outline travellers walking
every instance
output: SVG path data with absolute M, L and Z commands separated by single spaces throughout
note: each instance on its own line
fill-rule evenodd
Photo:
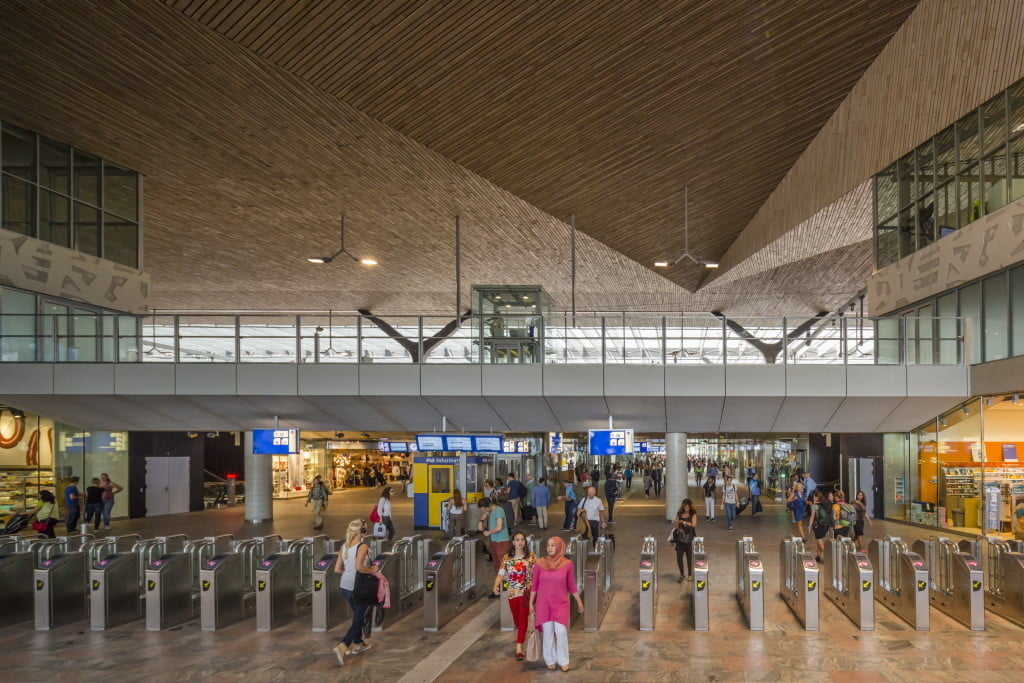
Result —
M 32 523 L 32 528 L 36 531 L 45 535 L 49 538 L 55 538 L 54 528 L 59 521 L 57 517 L 58 511 L 55 497 L 51 491 L 43 489 L 38 492 L 39 500 L 37 504 L 38 507 L 29 515 L 30 518 L 35 517 L 35 522 Z
M 565 515 L 562 530 L 572 530 L 576 515 L 576 510 L 579 499 L 577 490 L 573 482 L 566 482 L 564 485 L 564 492 L 562 496 L 559 496 L 559 500 L 564 501 L 564 511 Z
M 541 477 L 536 485 L 532 488 L 531 497 L 531 502 L 537 513 L 537 525 L 539 529 L 543 530 L 548 528 L 548 508 L 550 504 L 550 490 L 547 485 L 545 477 Z
M 804 520 L 807 514 L 807 501 L 804 495 L 803 486 L 800 482 L 796 482 L 792 488 L 787 491 L 786 505 L 792 514 L 792 519 L 795 526 L 795 531 L 802 539 L 807 540 L 806 533 L 804 527 Z
M 856 511 L 857 519 L 853 527 L 854 541 L 858 550 L 862 552 L 864 551 L 862 539 L 865 533 L 865 523 L 871 524 L 871 517 L 867 507 L 866 495 L 864 491 L 857 491 L 853 505 Z
M 703 491 L 705 506 L 706 521 L 713 523 L 715 522 L 715 496 L 716 488 L 715 478 L 709 473 L 708 477 L 703 486 Z
M 608 524 L 614 523 L 614 509 L 616 501 L 619 495 L 619 485 L 617 479 L 613 478 L 606 479 L 605 488 L 605 496 L 608 508 Z
M 323 481 L 320 475 L 314 477 L 313 484 L 309 491 L 304 507 L 308 507 L 311 501 L 313 505 L 314 530 L 319 530 L 323 529 L 323 519 L 321 512 L 327 508 L 327 500 L 331 492 L 327 486 Z
M 509 473 L 506 485 L 508 493 L 507 500 L 511 503 L 513 514 L 513 518 L 511 522 L 513 527 L 519 525 L 522 521 L 522 505 L 526 490 L 525 486 L 517 480 L 514 473 Z
M 536 561 L 530 603 L 537 627 L 543 633 L 543 657 L 548 669 L 554 670 L 556 665 L 560 666 L 562 671 L 570 671 L 568 637 L 570 595 L 574 598 L 580 613 L 585 610 L 575 579 L 575 571 L 572 561 L 565 557 L 566 544 L 562 538 L 556 536 L 548 539 L 546 546 L 547 555 Z
M 85 521 L 87 526 L 90 522 L 94 523 L 94 531 L 99 529 L 101 521 L 103 506 L 102 496 L 104 491 L 99 478 L 93 478 L 90 486 L 86 488 Z
M 633 476 L 633 470 L 631 465 L 627 465 L 627 466 L 624 472 L 625 483 L 625 487 L 627 490 L 631 489 L 631 485 Z
M 500 567 L 493 586 L 493 595 L 500 596 L 501 583 L 503 579 L 508 581 L 507 595 L 516 631 L 515 660 L 524 660 L 523 645 L 525 641 L 530 609 L 530 595 L 536 556 L 528 550 L 526 534 L 517 531 L 512 537 L 510 550 L 501 558 Z
M 747 484 L 750 498 L 750 503 L 752 511 L 752 517 L 756 517 L 763 510 L 760 502 L 761 490 L 760 481 L 755 472 L 749 476 Z
M 66 512 L 66 518 L 65 525 L 67 534 L 71 535 L 76 533 L 81 511 L 81 495 L 77 485 L 80 480 L 78 476 L 71 476 L 69 485 L 64 489 L 64 500 Z
M 585 517 L 588 522 L 592 547 L 596 547 L 596 543 L 600 529 L 606 528 L 605 511 L 605 507 L 601 499 L 597 497 L 597 489 L 592 486 L 587 488 L 587 497 L 579 504 L 578 511 L 578 516 Z
M 724 476 L 723 497 L 723 509 L 726 512 L 729 532 L 733 530 L 738 502 L 738 493 L 737 488 L 732 482 L 732 477 L 728 475 Z
M 482 517 L 480 523 L 483 527 L 482 531 L 484 536 L 490 538 L 490 553 L 495 572 L 499 571 L 502 558 L 508 551 L 510 538 L 506 514 L 503 508 L 487 498 L 482 498 L 477 504 L 480 510 L 485 513 L 486 517 Z
M 378 568 L 371 563 L 369 555 L 370 547 L 364 542 L 367 531 L 365 521 L 357 518 L 349 523 L 345 543 L 337 557 L 335 572 L 341 575 L 340 582 L 341 593 L 349 605 L 353 616 L 351 625 L 340 643 L 333 648 L 333 652 L 339 665 L 343 665 L 345 656 L 359 654 L 371 649 L 371 645 L 364 642 L 364 620 L 369 609 L 376 601 L 357 588 L 357 575 L 377 574 Z M 360 590 L 366 585 L 364 580 L 358 581 Z
M 453 538 L 463 534 L 465 531 L 464 515 L 468 508 L 468 504 L 462 496 L 461 490 L 457 488 L 453 490 L 453 496 L 449 499 L 450 503 L 448 511 L 449 516 L 448 519 L 447 538 Z
M 674 535 L 676 560 L 679 571 L 677 582 L 693 580 L 693 542 L 696 535 L 697 519 L 698 515 L 691 499 L 687 498 L 682 501 L 676 515 Z M 684 569 L 684 555 L 687 563 Z
M 391 504 L 392 486 L 385 486 L 377 503 L 376 509 L 377 513 L 387 530 L 387 540 L 392 541 L 395 535 L 395 529 L 392 520 L 392 506 Z

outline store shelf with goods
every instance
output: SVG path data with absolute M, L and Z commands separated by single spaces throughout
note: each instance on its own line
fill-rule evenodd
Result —
M 33 468 L 17 468 L 7 467 L 0 470 L 0 511 L 10 511 L 33 507 L 37 504 L 39 491 L 43 489 L 54 490 L 55 481 L 52 472 L 38 470 Z

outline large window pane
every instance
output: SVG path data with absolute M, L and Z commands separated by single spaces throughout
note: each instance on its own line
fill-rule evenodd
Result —
M 958 313 L 957 302 L 957 292 L 953 291 L 938 298 L 936 304 L 936 312 L 939 338 L 938 343 L 939 353 L 938 364 L 955 364 L 959 362 L 958 344 L 959 328 L 957 320 Z
M 915 193 L 915 198 L 921 198 L 934 190 L 934 173 L 935 169 L 934 158 L 934 149 L 932 141 L 930 140 L 920 146 L 915 150 L 917 181 L 917 189 Z
M 979 180 L 980 159 L 978 137 L 978 118 L 976 110 L 958 121 L 956 127 L 958 154 L 958 170 L 957 168 L 959 226 L 963 227 L 981 217 L 981 192 Z
M 65 305 L 48 302 L 42 302 L 40 306 L 39 340 L 40 348 L 40 359 L 44 362 L 63 362 L 68 360 L 69 330 L 68 309 Z
M 982 135 L 984 150 L 986 154 L 1005 146 L 1007 139 L 1007 125 L 1005 103 L 1005 94 L 1000 94 L 982 106 L 981 111 Z
M 1007 202 L 1006 177 L 1007 173 L 1006 162 L 1006 151 L 1004 147 L 992 154 L 986 156 L 983 160 L 981 173 L 982 179 L 982 189 L 984 201 L 984 210 L 986 214 L 1004 206 Z
M 899 230 L 896 218 L 894 215 L 877 228 L 877 242 L 876 247 L 877 251 L 876 260 L 878 268 L 882 268 L 899 260 L 900 256 L 899 249 Z
M 898 172 L 898 200 L 899 208 L 902 209 L 909 207 L 916 198 L 917 185 L 914 164 L 914 156 L 911 152 L 899 160 L 897 164 Z
M 917 337 L 916 316 L 914 311 L 908 311 L 900 314 L 901 324 L 901 328 L 903 331 L 903 341 L 905 342 L 906 356 L 906 364 L 917 364 L 918 360 L 916 336 Z
M 901 318 L 893 316 L 876 320 L 875 338 L 876 342 L 876 363 L 881 364 L 900 364 L 902 356 L 900 352 L 902 346 L 901 339 Z
M 48 188 L 66 195 L 70 194 L 70 148 L 66 145 L 43 138 L 40 138 L 40 184 Z
M 1008 304 L 1007 275 L 1005 272 L 983 280 L 983 312 L 984 358 L 985 362 L 1006 358 L 1008 349 Z
M 956 169 L 956 141 L 954 128 L 952 126 L 935 135 L 936 179 L 937 186 L 951 180 L 955 177 Z
M 1009 100 L 1009 127 L 1011 136 L 1024 132 L 1024 81 L 1020 81 L 1008 90 Z
M 34 294 L 4 288 L 0 288 L 0 334 L 2 338 L 0 345 L 0 360 L 28 362 L 36 360 L 35 320 L 36 306 L 36 298 Z
M 1011 321 L 1012 327 L 1013 356 L 1024 356 L 1024 266 L 1020 266 L 1009 272 L 1010 280 L 1012 312 Z
M 132 220 L 137 220 L 138 182 L 137 174 L 133 171 L 119 167 L 104 161 L 104 210 Z
M 74 192 L 75 198 L 98 207 L 100 198 L 99 190 L 100 186 L 100 166 L 99 159 L 75 149 L 74 154 L 75 183 Z
M 137 245 L 138 229 L 137 224 L 108 213 L 104 213 L 103 248 L 103 257 L 112 261 L 135 268 L 137 264 Z
M 1019 134 L 1011 140 L 1009 148 L 1009 168 L 1010 184 L 1008 201 L 1012 201 L 1024 195 L 1024 134 Z
M 981 289 L 980 283 L 976 283 L 960 289 L 960 316 L 965 319 L 966 339 L 968 351 L 967 358 L 970 364 L 982 363 L 983 338 L 982 340 Z
M 69 248 L 71 231 L 70 220 L 70 200 L 63 196 L 46 190 L 41 190 L 40 203 L 39 238 Z
M 916 211 L 914 207 L 901 210 L 899 217 L 899 231 L 900 259 L 913 253 L 916 249 L 915 245 L 916 241 L 915 238 L 917 230 L 915 217 Z
M 917 320 L 917 330 L 916 334 L 917 350 L 917 362 L 921 364 L 932 364 L 934 361 L 934 356 L 933 339 L 935 334 L 934 329 L 934 310 L 932 304 L 928 304 L 918 308 L 916 312 Z
M 958 218 L 955 191 L 955 182 L 951 180 L 939 185 L 935 193 L 934 224 L 934 233 L 936 240 L 956 231 Z
M 2 186 L 2 228 L 25 235 L 35 236 L 35 186 L 22 180 L 4 175 Z
M 896 214 L 898 208 L 897 203 L 897 186 L 896 165 L 893 164 L 876 176 L 875 181 L 876 213 L 876 217 L 879 221 Z
M 917 230 L 916 249 L 920 249 L 934 242 L 936 238 L 935 231 L 935 199 L 932 194 L 928 194 L 920 199 L 915 205 Z
M 2 127 L 2 148 L 3 172 L 28 180 L 35 180 L 36 154 L 36 148 L 35 135 L 31 133 L 5 123 Z
M 74 206 L 74 225 L 75 249 L 84 253 L 100 256 L 100 236 L 99 211 L 75 201 Z

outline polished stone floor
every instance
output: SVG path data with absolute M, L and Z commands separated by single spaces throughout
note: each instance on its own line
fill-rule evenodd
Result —
M 645 501 L 635 490 L 616 509 L 616 591 L 600 631 L 584 632 L 578 623 L 569 635 L 573 671 L 549 672 L 539 663 L 520 664 L 513 660 L 513 635 L 498 631 L 496 601 L 480 600 L 437 633 L 423 632 L 421 608 L 374 637 L 372 651 L 349 659 L 340 670 L 329 651 L 345 629 L 313 634 L 307 614 L 272 633 L 257 633 L 251 619 L 214 633 L 201 632 L 195 620 L 166 632 L 148 633 L 140 621 L 95 634 L 84 622 L 48 632 L 34 632 L 29 623 L 0 630 L 0 681 L 52 681 L 72 677 L 87 681 L 186 681 L 211 679 L 260 681 L 397 680 L 458 635 L 470 644 L 436 679 L 447 681 L 742 681 L 812 679 L 834 681 L 955 681 L 1014 678 L 1024 671 L 1024 630 L 988 612 L 986 632 L 972 632 L 934 609 L 931 632 L 916 632 L 877 602 L 875 631 L 861 632 L 829 601 L 821 600 L 821 632 L 805 632 L 779 596 L 778 546 L 790 528 L 784 508 L 770 503 L 760 519 L 741 514 L 732 533 L 722 523 L 701 525 L 712 564 L 710 632 L 693 632 L 689 596 L 692 583 L 676 584 L 672 549 L 660 542 L 661 591 L 655 632 L 639 632 L 636 570 L 642 537 L 648 533 L 663 541 L 668 530 L 662 501 Z M 149 519 L 115 521 L 114 533 L 162 534 L 182 531 L 197 536 L 229 532 L 241 538 L 275 532 L 289 538 L 312 533 L 309 513 L 299 500 L 277 501 L 273 524 L 245 525 L 240 507 Z M 734 541 L 744 534 L 754 537 L 766 566 L 766 627 L 764 632 L 749 632 L 734 594 Z M 336 493 L 327 512 L 326 532 L 337 538 L 350 518 L 368 514 L 376 496 L 364 489 Z M 896 523 L 878 523 L 868 528 L 868 537 L 890 534 L 910 538 L 930 536 L 930 531 Z M 411 532 L 411 502 L 402 498 L 394 506 L 399 536 Z M 478 630 L 479 617 L 491 624 Z M 417 683 L 432 679 L 434 675 L 417 677 Z

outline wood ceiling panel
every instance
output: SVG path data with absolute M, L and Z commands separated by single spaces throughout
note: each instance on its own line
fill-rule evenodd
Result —
M 575 211 L 581 230 L 644 265 L 683 251 L 681 189 L 691 186 L 691 247 L 701 258 L 721 257 L 916 5 L 916 0 L 824 4 L 816 0 L 764 3 L 734 0 L 653 3 L 648 0 L 561 3 L 444 1 L 339 3 L 324 0 L 254 3 L 245 12 L 229 0 L 166 0 L 188 16 L 561 219 Z M 695 289 L 704 273 L 690 263 L 670 270 L 666 276 L 689 289 Z

